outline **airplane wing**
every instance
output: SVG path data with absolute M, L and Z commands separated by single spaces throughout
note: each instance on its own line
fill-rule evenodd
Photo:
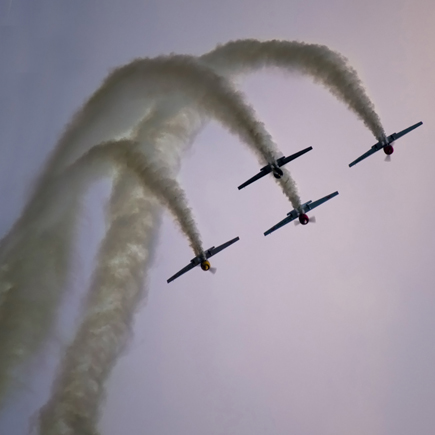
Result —
M 398 133 L 394 133 L 386 138 L 388 139 L 388 143 L 391 143 L 405 135 L 418 127 L 424 123 L 420 122 L 419 122 L 403 130 Z M 350 162 L 349 167 L 351 167 L 378 151 L 384 147 L 380 142 L 378 142 L 367 152 L 351 163 Z
M 396 140 L 423 124 L 422 122 L 419 122 L 407 128 L 398 133 L 394 133 L 394 140 Z
M 167 280 L 168 284 L 174 280 L 192 269 L 200 264 L 202 260 L 201 259 L 202 253 L 201 256 L 195 257 L 187 266 L 182 269 L 177 273 Z M 204 254 L 205 258 L 207 259 L 215 255 L 219 252 L 223 250 L 239 240 L 239 237 L 237 237 L 217 247 L 213 247 L 205 251 Z
M 240 190 L 245 187 L 260 179 L 271 172 L 271 167 L 269 166 L 265 166 L 265 167 L 261 169 L 259 173 L 254 176 L 238 187 L 239 191 Z
M 217 247 L 213 247 L 204 252 L 207 259 L 215 255 L 221 251 L 225 249 L 231 245 L 239 240 L 239 237 L 237 237 Z
M 167 280 L 167 283 L 169 283 L 192 269 L 198 265 L 200 263 L 194 264 L 196 263 L 192 262 L 182 269 L 177 273 Z
M 266 236 L 280 228 L 285 225 L 293 221 L 298 217 L 298 212 L 297 214 L 296 210 L 291 210 L 293 211 L 289 213 L 288 216 L 278 223 L 265 232 L 264 235 Z
M 281 158 L 277 160 L 277 165 L 280 167 L 295 159 L 309 151 L 313 149 L 312 147 L 309 147 L 305 149 L 298 152 L 287 157 L 281 157 Z
M 273 171 L 271 165 L 267 165 L 261 169 L 259 173 L 254 176 L 238 187 L 239 191 L 240 190 L 245 187 L 262 178 Z M 291 155 L 287 157 L 283 157 L 279 158 L 276 162 L 277 166 L 280 167 L 295 159 L 309 151 L 312 150 L 312 146 Z
M 308 205 L 308 210 L 311 210 L 315 208 L 339 194 L 337 190 L 336 192 L 330 194 L 318 200 L 313 202 Z
M 349 164 L 349 167 L 351 167 L 373 154 L 383 148 L 381 147 L 383 146 L 378 147 L 378 145 L 380 145 L 379 141 L 378 143 L 374 145 L 371 149 L 361 156 Z

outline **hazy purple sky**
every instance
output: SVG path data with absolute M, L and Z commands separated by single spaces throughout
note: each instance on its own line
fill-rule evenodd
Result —
M 248 77 L 240 86 L 285 155 L 312 145 L 314 150 L 289 165 L 304 202 L 338 190 L 341 195 L 316 210 L 317 224 L 295 228 L 292 224 L 265 238 L 262 233 L 284 217 L 291 207 L 273 180 L 267 178 L 240 192 L 235 188 L 259 169 L 255 158 L 237 139 L 212 122 L 201 134 L 183 163 L 180 177 L 197 216 L 206 248 L 240 235 L 241 241 L 215 259 L 216 276 L 195 270 L 169 285 L 165 280 L 188 262 L 193 253 L 166 213 L 149 285 L 149 300 L 138 309 L 132 342 L 112 373 L 100 427 L 103 435 L 133 434 L 300 435 L 433 435 L 435 431 L 435 309 L 434 276 L 435 232 L 432 225 L 435 178 L 434 77 L 435 4 L 429 1 L 295 1 L 291 0 L 247 1 L 90 0 L 84 1 L 0 0 L 0 198 L 1 202 L 0 231 L 4 235 L 19 214 L 32 183 L 68 120 L 112 68 L 134 58 L 172 53 L 200 54 L 227 40 L 242 38 L 301 40 L 325 44 L 347 56 L 361 76 L 389 135 L 421 120 L 425 125 L 398 142 L 391 164 L 385 163 L 380 153 L 349 170 L 347 165 L 375 142 L 361 122 L 323 88 L 300 76 L 268 71 Z M 45 374 L 15 396 L 0 418 L 0 434 L 26 434 L 29 419 L 46 400 L 55 361 L 48 358 L 39 367 Z M 82 232 L 100 226 L 99 211 L 90 210 Z M 80 275 L 70 287 L 77 290 L 87 281 Z

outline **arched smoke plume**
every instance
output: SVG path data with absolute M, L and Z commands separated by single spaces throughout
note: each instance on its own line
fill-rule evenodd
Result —
M 21 217 L 0 244 L 0 400 L 6 395 L 15 367 L 34 353 L 47 336 L 66 281 L 70 263 L 70 252 L 82 195 L 95 180 L 109 175 L 114 178 L 108 213 L 108 230 L 100 247 L 96 266 L 76 336 L 66 351 L 53 387 L 51 398 L 40 412 L 40 434 L 95 434 L 105 382 L 130 333 L 132 316 L 138 303 L 145 295 L 143 284 L 152 256 L 161 202 L 174 215 L 196 254 L 202 250 L 201 239 L 183 191 L 175 179 L 182 154 L 208 118 L 215 118 L 247 144 L 263 164 L 272 163 L 280 154 L 271 137 L 231 80 L 236 77 L 266 67 L 275 67 L 307 75 L 323 85 L 361 119 L 378 139 L 385 135 L 379 118 L 356 72 L 344 57 L 324 46 L 300 42 L 243 40 L 228 43 L 198 58 L 177 55 L 163 56 L 153 59 L 138 59 L 113 71 L 68 125 L 48 162 L 31 198 Z M 296 184 L 285 170 L 280 185 L 295 208 L 300 205 Z

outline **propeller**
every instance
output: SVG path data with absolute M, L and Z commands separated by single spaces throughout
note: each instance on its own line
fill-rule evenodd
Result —
M 385 159 L 383 160 L 386 162 L 391 162 L 391 155 L 386 155 Z
M 314 216 L 310 216 L 309 219 L 308 223 L 316 223 L 316 217 Z M 296 226 L 301 225 L 300 221 L 298 219 L 294 221 L 294 225 Z
M 218 269 L 214 267 L 210 267 L 209 271 L 213 274 L 215 274 L 217 270 Z

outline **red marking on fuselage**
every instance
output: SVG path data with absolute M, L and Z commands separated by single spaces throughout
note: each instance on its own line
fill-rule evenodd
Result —
M 385 154 L 387 155 L 391 155 L 394 151 L 394 149 L 392 145 L 386 145 L 383 149 Z
M 309 220 L 309 217 L 305 214 L 300 214 L 299 217 L 299 222 L 303 225 L 304 225 L 308 224 Z

